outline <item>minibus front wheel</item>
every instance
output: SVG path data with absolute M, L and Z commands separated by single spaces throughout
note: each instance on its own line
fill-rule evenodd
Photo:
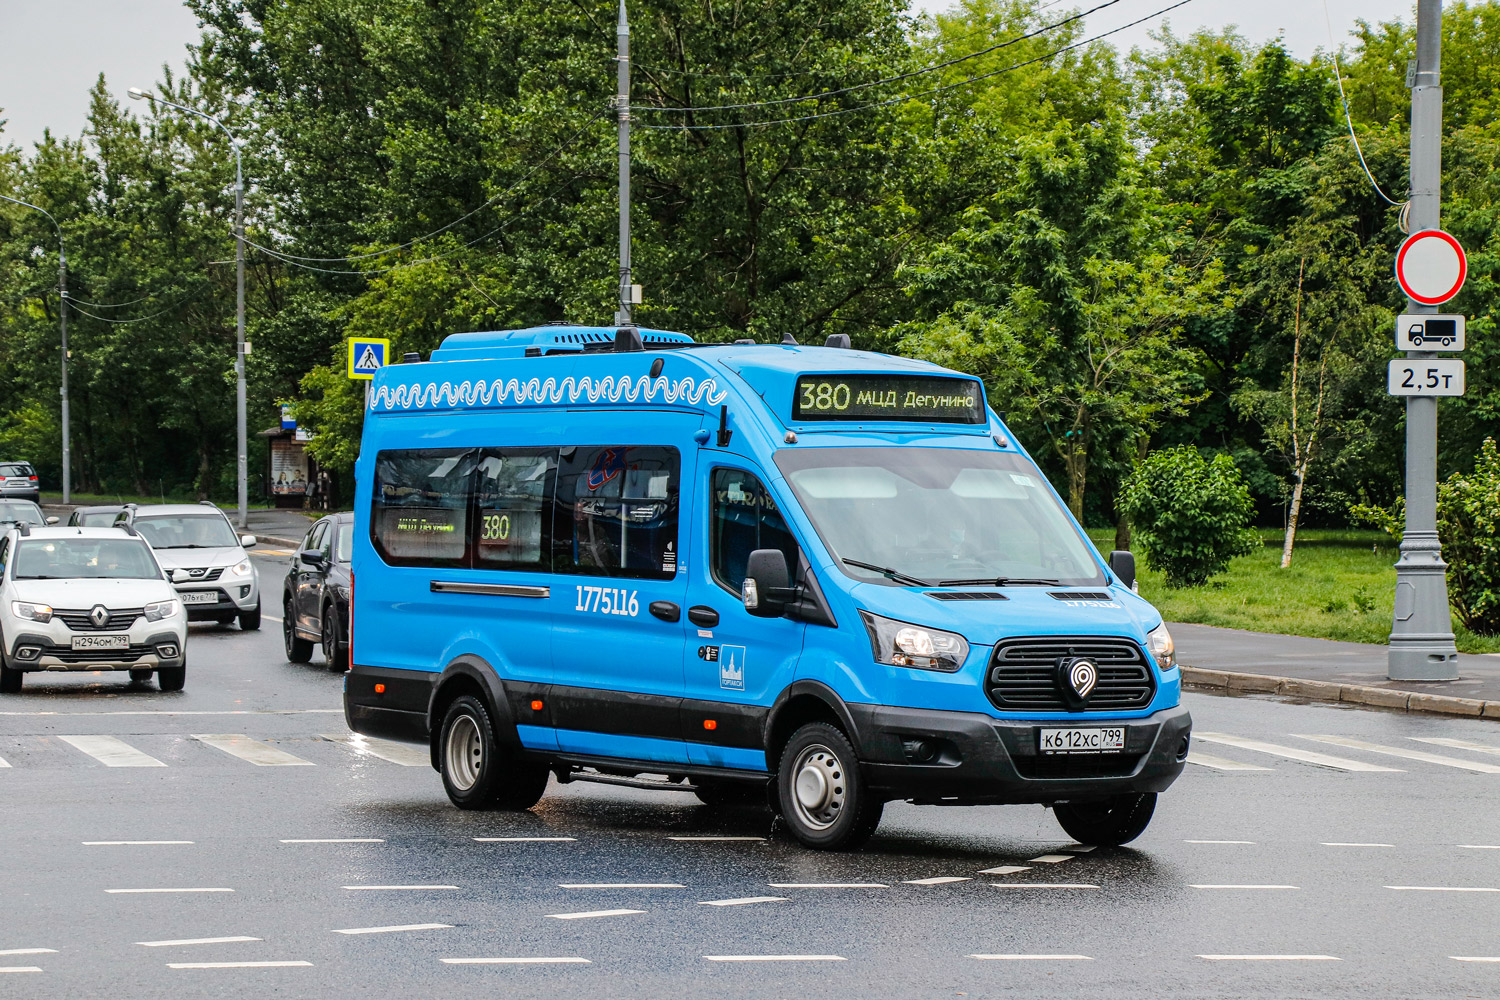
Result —
M 1158 795 L 1154 792 L 1121 794 L 1101 801 L 1071 803 L 1059 802 L 1054 807 L 1054 814 L 1065 832 L 1081 844 L 1099 846 L 1118 846 L 1134 840 L 1145 830 L 1153 815 Z
M 440 772 L 449 798 L 458 808 L 526 810 L 535 805 L 544 793 L 549 773 L 544 765 L 517 760 L 504 753 L 495 737 L 490 711 L 480 698 L 466 693 L 455 699 L 445 714 L 440 736 L 439 753 Z
M 840 730 L 824 721 L 805 724 L 794 732 L 781 755 L 776 784 L 783 818 L 794 837 L 807 847 L 826 850 L 845 850 L 858 848 L 872 835 L 880 820 L 884 803 L 870 790 L 863 777 L 853 746 Z

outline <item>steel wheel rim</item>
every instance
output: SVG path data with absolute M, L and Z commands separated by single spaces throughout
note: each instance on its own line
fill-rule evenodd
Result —
M 841 760 L 830 748 L 816 743 L 801 751 L 792 770 L 791 806 L 800 822 L 817 832 L 831 828 L 843 813 L 847 801 L 848 789 L 846 770 Z
M 445 756 L 449 778 L 460 791 L 467 791 L 477 783 L 483 762 L 483 742 L 477 722 L 472 716 L 466 714 L 458 717 L 450 727 Z

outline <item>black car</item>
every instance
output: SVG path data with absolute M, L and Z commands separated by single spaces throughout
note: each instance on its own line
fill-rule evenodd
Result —
M 39 503 L 40 495 L 38 475 L 30 464 L 25 462 L 0 462 L 0 498 L 28 500 L 34 503 Z
M 86 506 L 77 508 L 72 511 L 67 522 L 67 526 L 100 527 L 112 526 L 116 521 L 117 515 L 131 505 L 117 504 L 113 505 Z
M 348 632 L 354 517 L 352 513 L 340 513 L 323 518 L 315 523 L 292 558 L 292 566 L 285 579 L 283 603 L 283 628 L 286 656 L 291 662 L 306 663 L 311 659 L 314 644 L 320 642 L 330 669 L 345 670 L 348 665 Z

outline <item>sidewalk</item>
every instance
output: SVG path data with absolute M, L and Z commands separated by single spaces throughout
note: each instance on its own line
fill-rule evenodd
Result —
M 1170 622 L 1186 685 L 1242 693 L 1266 693 L 1403 710 L 1500 718 L 1500 654 L 1459 654 L 1459 680 L 1444 682 L 1388 681 L 1386 646 L 1364 644 Z

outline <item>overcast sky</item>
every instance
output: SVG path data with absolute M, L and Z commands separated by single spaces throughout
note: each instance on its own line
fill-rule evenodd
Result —
M 159 79 L 164 61 L 180 71 L 184 60 L 184 45 L 197 37 L 196 18 L 175 0 L 0 0 L 0 118 L 9 121 L 0 135 L 0 146 L 13 142 L 28 147 L 49 127 L 55 134 L 77 136 L 82 130 L 87 110 L 87 93 L 99 73 L 104 73 L 111 91 L 121 96 L 132 85 L 148 87 Z M 1305 57 L 1328 40 L 1322 0 L 1195 0 L 1168 16 L 1176 33 L 1185 34 L 1201 26 L 1219 27 L 1234 23 L 1253 41 L 1267 40 L 1282 32 L 1291 51 Z M 1342 41 L 1357 16 L 1375 21 L 1410 15 L 1412 0 L 1327 0 L 1335 33 Z M 1123 0 L 1087 20 L 1090 35 L 1120 26 L 1168 5 L 1173 0 Z M 1149 23 L 1120 33 L 1109 39 L 1124 52 L 1134 45 L 1149 45 Z M 916 9 L 939 11 L 952 6 L 952 0 L 912 0 Z M 1074 6 L 1069 0 L 1061 0 L 1057 11 Z

